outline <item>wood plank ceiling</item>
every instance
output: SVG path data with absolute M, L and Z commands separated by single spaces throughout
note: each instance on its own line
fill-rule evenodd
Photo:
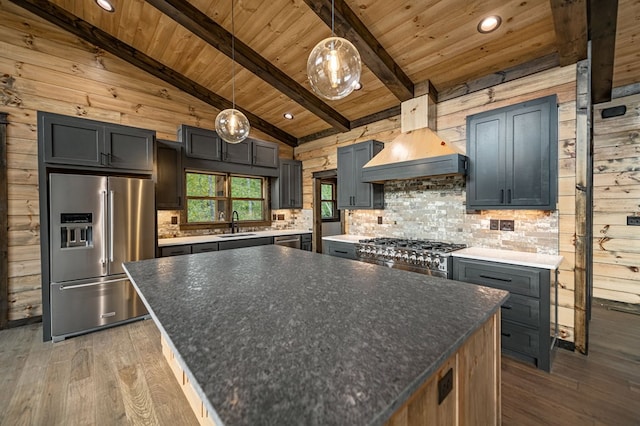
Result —
M 467 83 L 491 74 L 537 61 L 548 65 L 569 64 L 586 57 L 587 17 L 587 0 L 387 0 L 335 0 L 335 32 L 354 41 L 363 58 L 362 89 L 339 101 L 323 101 L 312 92 L 307 80 L 306 63 L 310 51 L 317 42 L 330 35 L 331 0 L 235 0 L 236 72 L 236 103 L 248 116 L 254 128 L 293 146 L 318 134 L 341 131 L 398 113 L 400 102 L 413 96 L 415 87 L 428 80 L 439 93 L 457 93 L 471 86 Z M 102 48 L 125 59 L 220 109 L 229 107 L 231 97 L 231 0 L 113 0 L 115 13 L 104 12 L 91 0 L 10 0 Z M 609 72 L 609 86 L 640 82 L 640 63 L 637 42 L 637 23 L 640 16 L 640 3 L 636 0 L 619 0 L 617 27 L 604 24 L 598 36 L 611 43 L 612 33 L 617 33 L 615 64 Z M 502 16 L 502 26 L 493 34 L 480 34 L 476 28 L 481 18 L 496 14 Z M 294 113 L 295 120 L 285 120 L 284 112 Z

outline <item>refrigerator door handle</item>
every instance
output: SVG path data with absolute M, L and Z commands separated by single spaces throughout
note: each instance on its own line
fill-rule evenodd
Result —
M 106 220 L 102 220 L 103 235 L 103 239 L 101 259 L 102 268 L 105 269 L 107 265 L 107 241 L 106 237 L 107 233 L 107 224 Z M 107 209 L 108 199 L 107 191 L 101 191 L 102 195 L 102 207 L 103 217 L 106 213 Z
M 110 228 L 109 233 L 109 248 L 110 251 L 109 256 L 109 262 L 114 262 L 114 192 L 112 189 L 109 193 L 109 214 L 110 220 L 109 218 L 110 223 L 109 224 Z
M 129 278 L 123 278 L 119 279 L 102 281 L 98 281 L 89 283 L 72 285 L 60 285 L 60 290 L 70 290 L 80 288 L 100 285 L 120 282 L 129 280 L 127 279 Z

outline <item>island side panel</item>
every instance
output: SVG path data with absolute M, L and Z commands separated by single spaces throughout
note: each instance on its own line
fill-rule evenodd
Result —
M 500 340 L 500 310 L 492 316 L 462 345 L 460 349 L 447 360 L 430 379 L 425 382 L 395 414 L 387 421 L 386 426 L 449 425 L 498 425 L 501 421 L 501 406 L 500 373 L 501 363 Z M 450 369 L 453 369 L 453 388 L 441 404 L 438 404 L 438 384 Z

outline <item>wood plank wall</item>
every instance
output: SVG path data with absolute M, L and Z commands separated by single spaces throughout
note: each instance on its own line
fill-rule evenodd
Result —
M 466 116 L 493 109 L 557 93 L 559 104 L 559 198 L 558 202 L 559 218 L 559 252 L 565 259 L 560 268 L 559 311 L 558 318 L 562 340 L 574 341 L 574 314 L 575 200 L 575 145 L 576 123 L 576 65 L 552 69 L 437 104 L 437 131 L 439 135 L 462 151 L 466 152 Z M 303 207 L 309 210 L 312 206 L 312 172 L 337 168 L 337 148 L 369 139 L 375 139 L 385 142 L 391 141 L 400 131 L 400 117 L 398 116 L 341 134 L 312 141 L 295 148 L 295 158 L 303 161 Z
M 594 106 L 594 199 L 593 230 L 593 297 L 640 305 L 640 227 L 626 226 L 627 215 L 640 215 L 640 93 Z M 625 115 L 606 119 L 601 118 L 602 109 L 625 105 L 627 110 Z
M 46 111 L 155 130 L 158 138 L 176 140 L 177 126 L 184 124 L 213 129 L 217 110 L 122 61 L 82 41 L 7 1 L 0 0 L 0 112 L 8 113 L 7 140 L 8 208 L 8 278 L 9 306 L 8 319 L 12 321 L 21 320 L 42 314 L 39 238 L 40 226 L 38 192 L 36 111 Z M 293 158 L 293 148 L 280 143 L 280 157 Z M 261 132 L 252 131 L 251 136 L 265 140 L 275 141 Z

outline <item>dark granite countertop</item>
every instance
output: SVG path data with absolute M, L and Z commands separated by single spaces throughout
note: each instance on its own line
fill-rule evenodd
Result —
M 483 323 L 497 310 L 508 294 L 503 291 L 280 246 L 261 246 L 148 260 L 125 264 L 125 268 L 162 333 L 176 352 L 178 359 L 216 420 L 228 425 L 281 425 L 285 424 L 338 425 L 381 424 Z

